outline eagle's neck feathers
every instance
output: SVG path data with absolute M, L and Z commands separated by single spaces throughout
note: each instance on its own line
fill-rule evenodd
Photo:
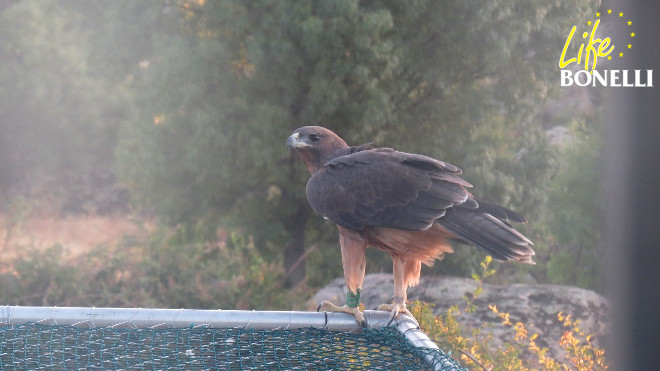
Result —
M 300 151 L 300 155 L 307 169 L 312 175 L 321 170 L 327 162 L 337 157 L 367 150 L 373 149 L 373 143 L 368 143 L 356 146 L 348 146 L 342 140 L 342 143 L 338 143 L 333 149 L 309 149 Z

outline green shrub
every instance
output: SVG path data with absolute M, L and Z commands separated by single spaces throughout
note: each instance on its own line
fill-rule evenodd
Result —
M 78 283 L 78 272 L 61 263 L 64 250 L 61 245 L 55 245 L 45 250 L 38 250 L 33 247 L 23 247 L 20 252 L 20 256 L 11 262 L 3 262 L 0 266 L 0 303 L 4 304 L 25 305 L 39 305 L 46 306 L 66 303 L 70 298 L 78 297 L 83 286 Z
M 21 305 L 94 306 L 230 309 L 279 309 L 286 310 L 302 308 L 309 292 L 303 285 L 294 290 L 284 290 L 284 276 L 281 262 L 267 262 L 259 253 L 250 237 L 246 238 L 235 232 L 221 235 L 217 241 L 207 239 L 205 228 L 198 226 L 160 229 L 142 238 L 128 237 L 115 246 L 99 246 L 72 259 L 61 245 L 43 249 L 27 246 L 21 247 L 16 259 L 0 262 L 0 302 L 4 304 Z

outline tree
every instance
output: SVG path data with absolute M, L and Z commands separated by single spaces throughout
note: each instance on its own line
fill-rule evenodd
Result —
M 118 130 L 125 106 L 122 91 L 96 73 L 95 66 L 90 64 L 90 46 L 92 41 L 86 31 L 81 10 L 55 1 L 31 1 L 25 0 L 4 4 L 0 10 L 0 33 L 3 37 L 3 44 L 0 48 L 0 86 L 4 87 L 0 92 L 0 189 L 5 191 L 18 186 L 37 175 L 61 179 L 68 174 L 84 171 L 91 166 L 112 166 Z
M 388 55 L 389 42 L 379 36 L 391 27 L 391 17 L 385 12 L 362 12 L 352 2 L 298 6 L 282 3 L 258 3 L 224 2 L 205 5 L 199 12 L 204 12 L 188 24 L 195 26 L 192 31 L 166 40 L 168 52 L 163 47 L 144 82 L 148 87 L 158 84 L 145 103 L 153 110 L 142 118 L 142 123 L 131 127 L 124 146 L 126 155 L 133 161 L 135 153 L 150 156 L 137 161 L 133 178 L 141 182 L 141 188 L 158 198 L 149 200 L 176 222 L 209 213 L 216 214 L 232 210 L 247 230 L 264 240 L 281 240 L 283 233 L 289 241 L 284 256 L 288 280 L 292 284 L 305 278 L 305 265 L 303 261 L 305 229 L 311 212 L 304 196 L 305 176 L 297 160 L 285 150 L 283 142 L 293 129 L 305 122 L 349 122 L 347 117 L 365 117 L 364 107 L 384 105 L 387 98 L 377 88 L 378 82 L 394 65 L 393 56 Z M 362 36 L 359 44 L 350 34 Z M 322 32 L 324 27 L 331 27 L 335 32 Z M 370 20 L 362 22 L 362 14 Z
M 548 225 L 552 232 L 551 253 L 547 263 L 549 280 L 561 284 L 572 284 L 596 290 L 601 289 L 600 284 L 602 280 L 600 267 L 604 263 L 599 231 L 599 216 L 603 211 L 603 204 L 599 202 L 599 197 L 602 192 L 600 154 L 601 142 L 598 128 L 586 126 L 584 122 L 577 121 L 571 125 L 573 140 L 565 145 L 561 154 L 561 165 L 549 194 L 551 211 L 548 216 Z
M 300 163 L 284 150 L 284 139 L 298 126 L 315 123 L 326 125 L 356 144 L 369 141 L 435 156 L 467 169 L 466 178 L 479 186 L 479 195 L 534 215 L 547 193 L 547 182 L 554 159 L 533 118 L 556 78 L 542 71 L 551 71 L 568 28 L 593 8 L 595 2 L 586 0 L 570 4 L 529 1 L 459 2 L 419 0 L 403 3 L 395 1 L 222 1 L 182 1 L 168 21 L 181 25 L 179 31 L 159 35 L 138 83 L 139 99 L 134 120 L 125 128 L 119 157 L 126 176 L 141 194 L 141 199 L 175 223 L 203 217 L 235 223 L 254 236 L 259 246 L 273 252 L 285 244 L 284 257 L 289 285 L 305 279 L 305 233 L 313 230 L 319 240 L 335 232 L 332 226 L 312 217 L 304 195 L 305 173 Z M 469 266 L 478 267 L 478 257 Z M 523 171 L 533 165 L 535 172 Z

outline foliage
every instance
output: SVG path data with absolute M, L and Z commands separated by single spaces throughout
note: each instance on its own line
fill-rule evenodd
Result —
M 90 61 L 90 47 L 92 43 L 81 20 L 82 14 L 65 6 L 61 6 L 61 2 L 47 0 L 43 1 L 18 1 L 0 8 L 0 31 L 3 41 L 0 51 L 0 85 L 6 88 L 0 90 L 0 190 L 7 190 L 35 177 L 44 175 L 59 178 L 71 172 L 82 171 L 93 164 L 109 166 L 113 161 L 113 155 L 117 139 L 117 130 L 126 105 L 124 91 L 110 81 L 97 75 Z
M 171 226 L 219 225 L 254 236 L 254 247 L 266 261 L 280 261 L 290 283 L 306 281 L 317 286 L 341 274 L 336 227 L 311 212 L 303 189 L 308 176 L 299 162 L 284 147 L 284 140 L 294 128 L 308 124 L 325 124 L 353 144 L 368 142 L 437 157 L 463 168 L 478 197 L 516 209 L 531 221 L 521 229 L 537 243 L 539 263 L 534 274 L 537 279 L 596 287 L 598 262 L 596 217 L 593 212 L 594 159 L 599 149 L 593 134 L 580 146 L 559 153 L 547 143 L 538 113 L 556 95 L 555 56 L 565 40 L 567 29 L 595 11 L 598 1 L 549 2 L 540 0 L 452 1 L 418 0 L 405 2 L 386 0 L 293 1 L 185 0 L 130 1 L 72 0 L 67 2 L 23 0 L 0 4 L 0 31 L 4 41 L 0 51 L 0 86 L 9 87 L 0 91 L 0 192 L 42 174 L 59 179 L 100 167 L 116 169 L 131 192 L 136 209 L 154 213 Z M 433 271 L 467 276 L 478 271 L 482 256 L 473 249 L 459 248 Z M 368 271 L 390 270 L 388 256 L 370 251 Z M 318 268 L 306 274 L 305 258 Z M 525 268 L 509 266 L 505 270 L 524 272 Z
M 562 45 L 566 28 L 594 7 L 594 2 L 561 3 L 497 1 L 485 6 L 480 2 L 416 1 L 404 4 L 391 1 L 275 1 L 224 1 L 210 2 L 181 1 L 159 24 L 180 26 L 177 32 L 162 33 L 155 38 L 144 70 L 136 75 L 135 89 L 141 93 L 136 114 L 124 128 L 118 154 L 119 163 L 126 180 L 134 186 L 139 204 L 153 208 L 172 223 L 189 222 L 199 218 L 224 221 L 249 232 L 268 256 L 284 247 L 286 269 L 305 256 L 305 243 L 313 233 L 324 245 L 317 253 L 337 248 L 335 227 L 312 216 L 302 191 L 307 177 L 300 164 L 284 149 L 283 140 L 293 129 L 304 124 L 323 123 L 354 143 L 377 140 L 378 144 L 435 156 L 466 168 L 466 178 L 478 186 L 477 195 L 518 209 L 534 220 L 545 201 L 557 159 L 532 117 L 547 98 L 555 79 L 540 72 L 554 69 L 554 52 Z M 451 259 L 440 266 L 468 273 L 478 269 L 479 258 Z
M 554 212 L 548 216 L 548 226 L 554 239 L 550 241 L 549 259 L 547 263 L 548 278 L 551 282 L 565 284 L 575 284 L 582 287 L 598 289 L 601 281 L 599 268 L 602 264 L 603 254 L 600 247 L 599 234 L 599 214 L 604 211 L 598 198 L 602 191 L 599 174 L 601 141 L 596 128 L 589 127 L 583 121 L 575 121 L 570 127 L 573 140 L 566 145 L 561 154 L 561 166 L 549 195 L 549 202 Z
M 251 238 L 246 238 L 238 233 L 221 233 L 218 239 L 211 242 L 205 238 L 205 227 L 192 228 L 184 227 L 161 229 L 142 238 L 127 237 L 118 246 L 101 246 L 75 257 L 67 256 L 64 246 L 56 245 L 44 250 L 31 246 L 22 246 L 16 258 L 0 262 L 0 302 L 15 305 L 74 306 L 96 306 L 229 309 L 292 309 L 302 307 L 308 293 L 303 286 L 293 290 L 284 290 L 281 264 L 266 262 L 256 249 Z
M 479 284 L 471 296 L 465 296 L 466 306 L 461 310 L 457 305 L 453 306 L 445 313 L 434 316 L 432 304 L 416 301 L 412 303 L 410 310 L 418 321 L 422 330 L 443 349 L 460 358 L 462 365 L 470 369 L 497 370 L 533 370 L 542 368 L 548 370 L 602 370 L 607 369 L 604 351 L 591 343 L 591 335 L 587 335 L 579 328 L 579 321 L 573 320 L 569 314 L 557 313 L 558 324 L 566 328 L 560 339 L 555 339 L 561 346 L 564 352 L 562 356 L 549 354 L 549 349 L 537 346 L 538 334 L 528 334 L 528 327 L 522 322 L 512 322 L 508 313 L 499 311 L 495 305 L 489 305 L 490 310 L 500 318 L 503 326 L 511 328 L 514 341 L 495 347 L 491 324 L 483 324 L 466 335 L 458 320 L 462 313 L 474 311 L 474 301 L 480 293 L 483 279 L 495 273 L 489 266 L 491 259 L 486 259 L 481 263 L 482 273 L 473 277 Z

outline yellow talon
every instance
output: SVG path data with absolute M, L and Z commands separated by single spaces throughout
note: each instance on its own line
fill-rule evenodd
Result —
M 411 312 L 408 311 L 405 304 L 380 304 L 375 310 L 382 311 L 390 311 L 390 316 L 387 325 L 388 327 L 399 314 L 403 314 L 408 316 L 413 319 L 417 324 L 418 322 L 414 317 Z
M 353 315 L 359 325 L 366 328 L 366 322 L 363 314 L 358 307 L 351 307 L 344 305 L 340 307 L 333 304 L 327 301 L 323 301 L 317 308 L 317 312 L 345 313 Z

